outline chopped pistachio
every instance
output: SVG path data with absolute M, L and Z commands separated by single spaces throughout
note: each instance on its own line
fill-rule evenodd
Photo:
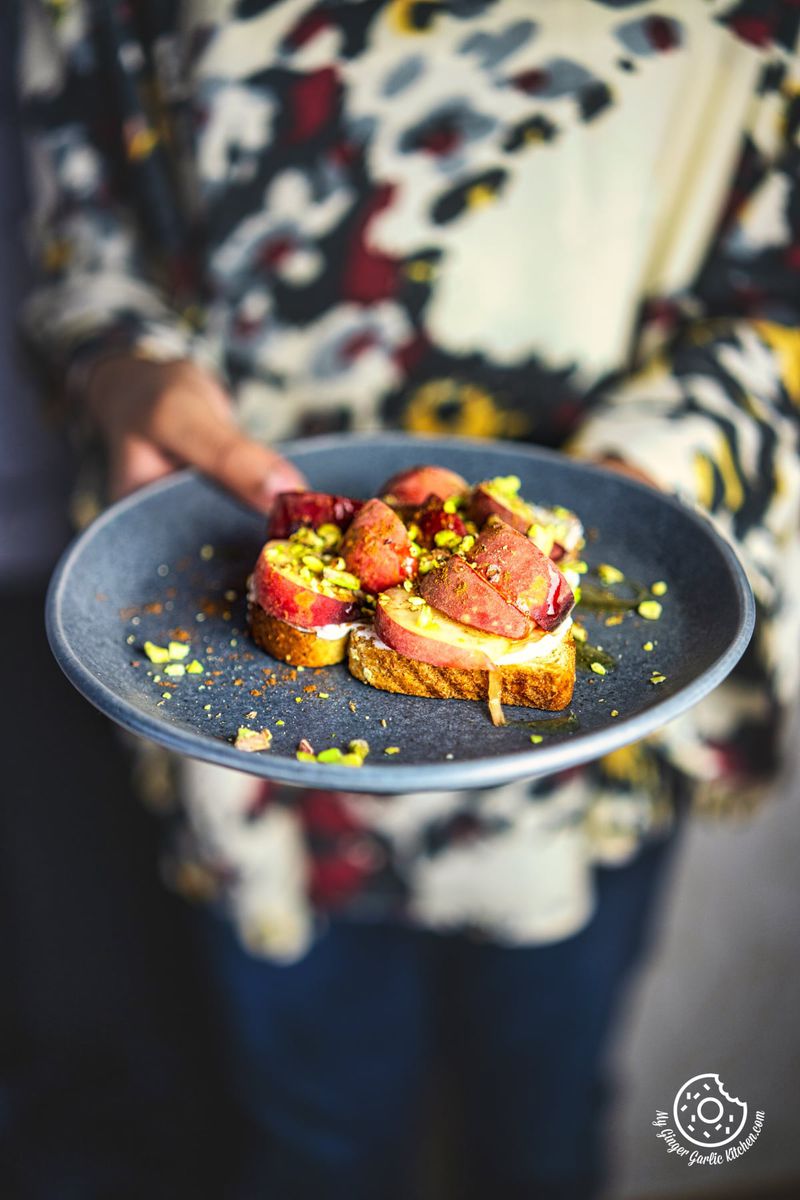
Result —
M 384 749 L 384 755 L 394 755 L 400 753 L 400 748 L 396 746 L 389 746 Z
M 183 660 L 189 654 L 190 648 L 189 644 L 171 640 L 168 644 L 168 652 L 171 659 L 176 660 Z
M 314 573 L 319 575 L 323 572 L 325 564 L 320 558 L 312 554 L 304 554 L 301 560 L 302 564 Z
M 245 751 L 252 752 L 269 749 L 272 741 L 272 735 L 269 729 L 254 730 L 244 726 L 239 726 L 234 744 L 235 748 Z
M 336 747 L 330 747 L 320 752 L 317 756 L 318 763 L 336 763 L 340 762 L 343 756 L 341 750 Z
M 501 476 L 496 477 L 491 480 L 491 486 L 496 490 L 503 493 L 514 495 L 518 493 L 521 487 L 521 481 L 519 477 L 515 475 Z
M 409 539 L 418 543 L 421 536 L 421 531 L 419 525 L 415 523 L 411 523 L 407 530 Z
M 616 709 L 612 709 L 610 714 L 612 718 L 618 717 L 619 713 L 620 712 Z
M 163 699 L 169 699 L 173 696 L 171 695 L 173 694 L 168 691 L 166 691 L 161 694 Z
M 434 538 L 434 542 L 437 547 L 444 548 L 453 547 L 457 545 L 460 541 L 459 535 L 454 530 L 448 529 L 442 529 L 435 533 Z
M 653 595 L 659 597 L 665 595 L 669 589 L 665 581 L 657 581 L 652 584 L 650 590 Z
M 575 623 L 572 628 L 572 632 L 574 639 L 580 642 L 587 642 L 587 631 L 582 625 Z
M 325 692 L 319 692 L 318 695 L 319 698 L 325 699 L 329 698 L 329 693 Z
M 578 574 L 585 574 L 588 570 L 588 565 L 585 561 L 581 560 L 573 563 L 569 564 L 570 569 L 574 571 Z
M 186 665 L 186 672 L 192 674 L 200 674 L 204 672 L 204 666 L 196 659 Z
M 297 696 L 293 699 L 295 699 L 295 703 L 298 704 L 302 703 L 302 699 L 304 699 L 300 696 Z
M 465 552 L 469 552 L 474 546 L 476 539 L 474 535 L 470 534 L 465 534 L 461 540 L 459 549 Z
M 325 567 L 323 574 L 324 578 L 335 586 L 341 587 L 350 590 L 359 590 L 361 585 L 359 579 L 350 572 L 331 567 Z
M 296 751 L 296 758 L 298 761 L 309 762 L 316 762 L 315 754 L 305 751 Z
M 324 523 L 317 528 L 316 532 L 318 537 L 322 538 L 326 543 L 333 544 L 337 544 L 341 539 L 341 531 L 337 525 L 330 523 Z
M 422 596 L 418 595 L 413 595 L 409 597 L 407 604 L 412 608 L 421 608 L 427 603 Z
M 601 663 L 597 661 L 593 661 L 591 664 L 591 670 L 595 673 L 602 676 L 607 673 L 605 666 Z
M 172 677 L 182 677 L 185 673 L 185 667 L 179 663 L 169 663 L 164 667 L 163 672 L 166 675 Z
M 443 502 L 443 512 L 450 514 L 454 514 L 458 511 L 459 503 L 457 498 L 453 497 L 454 498 L 449 498 Z
M 603 563 L 598 565 L 597 572 L 602 581 L 607 584 L 612 584 L 624 582 L 624 574 L 617 568 L 609 564 Z
M 361 767 L 363 764 L 363 758 L 359 755 L 355 753 L 347 753 L 342 755 L 340 761 L 340 765 L 352 767 Z
M 202 707 L 204 711 L 210 711 L 212 706 L 210 705 L 212 704 L 206 704 Z
M 543 735 L 534 733 L 530 735 L 530 740 L 532 744 L 540 744 L 544 740 Z
M 150 641 L 145 641 L 143 649 L 149 660 L 155 663 L 165 663 L 169 661 L 170 657 L 169 650 L 165 647 L 158 646 Z
M 645 600 L 640 603 L 637 610 L 642 617 L 648 620 L 659 620 L 663 610 L 661 604 L 655 600 Z
M 417 624 L 422 627 L 426 627 L 430 622 L 432 618 L 432 612 L 430 606 L 425 603 L 417 610 Z
M 662 683 L 666 680 L 666 676 L 658 672 L 654 672 L 651 676 L 649 680 L 650 683 L 656 685 Z
M 370 750 L 369 743 L 364 739 L 355 739 L 350 741 L 348 747 L 349 751 L 363 758 L 368 757 Z
M 404 590 L 408 592 L 412 591 L 413 585 L 410 579 L 404 580 L 402 585 Z
M 276 722 L 276 726 L 284 726 L 286 722 L 282 719 L 278 719 Z

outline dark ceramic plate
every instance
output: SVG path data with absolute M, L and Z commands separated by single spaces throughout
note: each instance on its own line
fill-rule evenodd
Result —
M 148 488 L 108 510 L 67 551 L 54 576 L 48 597 L 47 626 L 53 652 L 76 689 L 117 723 L 178 752 L 284 782 L 383 793 L 489 786 L 576 766 L 646 735 L 692 706 L 725 678 L 742 654 L 754 628 L 753 598 L 738 561 L 705 519 L 680 504 L 631 481 L 537 449 L 508 444 L 424 439 L 390 435 L 331 437 L 290 443 L 283 448 L 317 490 L 369 496 L 397 469 L 424 461 L 450 467 L 472 481 L 500 474 L 518 474 L 527 499 L 574 508 L 592 534 L 585 556 L 590 565 L 609 562 L 639 583 L 667 582 L 660 621 L 647 621 L 632 609 L 616 624 L 608 611 L 582 614 L 591 643 L 600 644 L 618 665 L 605 675 L 579 671 L 570 719 L 509 706 L 507 727 L 493 728 L 484 703 L 395 696 L 377 691 L 351 678 L 345 665 L 293 673 L 250 643 L 246 632 L 244 583 L 264 538 L 265 521 L 193 473 L 183 473 Z M 146 639 L 163 646 L 175 629 L 191 634 L 191 658 L 200 660 L 205 673 L 158 681 L 141 648 Z M 294 757 L 299 740 L 306 737 L 317 751 L 359 737 L 370 741 L 371 753 L 362 769 L 300 762 Z M 242 725 L 271 728 L 274 740 L 270 751 L 244 754 L 230 743 Z M 648 681 L 655 670 L 667 678 L 657 685 Z

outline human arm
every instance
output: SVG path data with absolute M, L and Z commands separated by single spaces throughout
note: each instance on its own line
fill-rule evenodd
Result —
M 197 325 L 198 285 L 192 280 L 189 227 L 161 131 L 172 114 L 167 96 L 158 112 L 146 113 L 142 99 L 151 83 L 144 65 L 167 58 L 173 46 L 168 4 L 162 10 L 163 23 L 148 43 L 139 39 L 132 15 L 109 3 L 77 3 L 63 16 L 35 0 L 24 5 L 20 35 L 21 92 L 34 202 L 29 231 L 39 279 L 25 309 L 25 329 L 38 357 L 62 391 L 67 380 L 72 398 L 102 432 L 110 448 L 111 494 L 116 497 L 184 463 L 194 464 L 259 508 L 267 508 L 275 492 L 302 485 L 302 476 L 279 455 L 239 434 L 221 374 L 219 354 Z

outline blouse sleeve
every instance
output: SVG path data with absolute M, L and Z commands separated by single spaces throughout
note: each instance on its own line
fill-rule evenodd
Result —
M 753 122 L 734 183 L 726 220 L 690 295 L 649 306 L 662 318 L 671 307 L 695 313 L 694 320 L 684 318 L 671 338 L 645 356 L 639 368 L 604 389 L 570 448 L 582 456 L 614 455 L 638 467 L 658 484 L 704 510 L 739 553 L 759 602 L 768 613 L 778 605 L 790 549 L 796 540 L 800 521 L 800 460 L 798 439 L 800 408 L 800 112 L 797 59 L 791 59 L 781 72 L 766 70 Z
M 187 316 L 188 294 L 181 298 L 179 280 L 186 275 L 186 243 L 165 150 L 154 120 L 148 117 L 143 101 L 154 48 L 139 40 L 119 5 L 81 0 L 65 9 L 29 0 L 22 7 L 20 35 L 20 92 L 32 198 L 29 234 L 37 281 L 23 314 L 23 326 L 41 360 L 61 379 L 85 359 L 117 350 L 137 350 L 165 360 L 198 355 L 198 342 Z

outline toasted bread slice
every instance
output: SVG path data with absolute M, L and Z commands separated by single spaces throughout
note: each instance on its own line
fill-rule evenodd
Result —
M 338 627 L 324 627 L 326 634 L 336 628 L 341 630 L 338 636 L 321 636 L 318 631 L 301 629 L 279 618 L 269 614 L 259 605 L 251 600 L 249 607 L 249 619 L 251 635 L 254 641 L 270 655 L 290 665 L 313 667 L 332 665 L 343 661 L 347 653 L 347 643 L 351 630 L 358 627 L 357 623 L 348 623 Z
M 489 671 L 436 666 L 404 656 L 383 643 L 372 628 L 363 626 L 355 629 L 350 636 L 348 651 L 348 667 L 356 678 L 378 689 L 402 694 L 443 698 L 480 700 L 489 698 Z M 575 680 L 575 646 L 570 632 L 566 630 L 563 638 L 555 641 L 549 653 L 525 663 L 500 665 L 495 669 L 500 683 L 500 699 L 502 703 L 556 711 L 564 709 L 571 701 Z

